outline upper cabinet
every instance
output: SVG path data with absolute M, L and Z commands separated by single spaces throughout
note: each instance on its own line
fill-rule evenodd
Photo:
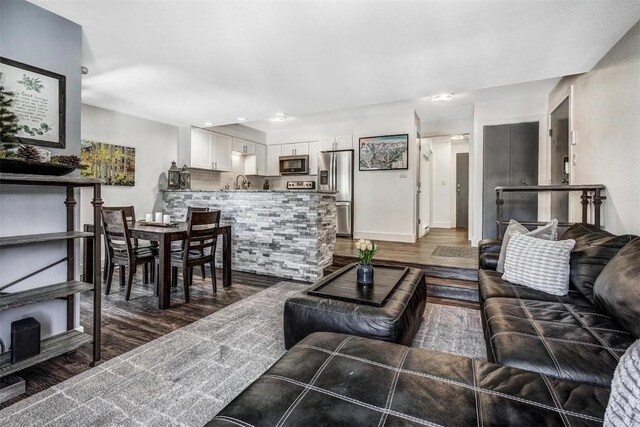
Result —
M 309 143 L 305 142 L 299 143 L 289 143 L 281 145 L 281 156 L 288 156 L 309 155 Z
M 246 140 L 239 138 L 233 137 L 233 152 L 246 155 L 251 155 L 256 154 L 256 143 Z
M 267 146 L 262 144 L 252 143 L 254 147 L 255 155 L 247 155 L 245 158 L 245 175 L 257 175 L 264 176 L 269 175 L 267 167 Z
M 267 162 L 266 169 L 267 171 L 266 176 L 279 176 L 279 158 L 283 152 L 281 151 L 282 145 L 269 145 L 266 147 L 267 153 Z
M 186 164 L 193 168 L 208 169 L 212 169 L 212 158 L 211 154 L 212 142 L 212 132 L 196 128 L 192 128 L 190 132 L 190 154 L 188 161 L 184 158 L 181 164 Z
M 231 171 L 232 137 L 203 129 L 192 127 L 182 127 L 179 131 L 179 163 L 194 168 L 221 171 Z
M 232 161 L 231 157 L 232 147 L 232 137 L 223 134 L 212 132 L 212 159 L 213 169 L 219 171 L 231 171 L 232 167 Z
M 321 151 L 327 151 L 344 150 L 353 149 L 353 135 L 342 135 L 340 136 L 334 136 L 320 139 L 320 145 Z
M 320 148 L 321 144 L 320 141 L 313 141 L 308 143 L 309 149 L 309 175 L 317 175 L 318 153 L 320 152 Z

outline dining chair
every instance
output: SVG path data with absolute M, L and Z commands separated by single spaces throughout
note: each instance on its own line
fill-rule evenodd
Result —
M 138 265 L 151 263 L 155 269 L 155 261 L 158 254 L 157 249 L 148 246 L 138 247 L 134 247 L 130 234 L 128 221 L 124 210 L 103 210 L 102 214 L 104 235 L 107 247 L 108 260 L 105 294 L 109 296 L 113 277 L 114 270 L 116 265 L 120 267 L 121 277 L 123 276 L 124 267 L 128 269 L 128 278 L 126 286 L 126 294 L 125 299 L 129 301 L 132 288 L 133 279 Z
M 188 222 L 192 212 L 206 212 L 210 209 L 206 207 L 198 207 L 188 206 L 185 220 Z M 171 251 L 182 251 L 184 248 L 184 241 L 180 241 Z M 207 279 L 206 276 L 205 266 L 201 264 L 201 275 L 203 280 Z M 174 288 L 177 284 L 177 277 L 173 279 L 172 285 Z
M 215 264 L 215 257 L 217 238 L 217 229 L 219 225 L 220 217 L 220 210 L 214 211 L 192 211 L 190 216 L 187 219 L 187 237 L 184 243 L 183 251 L 177 252 L 173 252 L 171 261 L 172 271 L 172 276 L 177 278 L 178 268 L 182 269 L 184 291 L 186 303 L 190 302 L 189 287 L 192 283 L 193 267 L 200 265 L 204 267 L 207 263 L 210 264 L 211 272 L 213 293 L 217 292 Z
M 126 219 L 130 226 L 135 225 L 136 219 L 135 210 L 134 206 L 123 206 L 119 207 L 103 207 L 102 211 L 123 211 Z M 152 263 L 144 264 L 143 277 L 143 283 L 146 284 L 150 281 L 155 282 L 155 270 Z M 132 244 L 134 248 L 157 248 L 158 246 L 157 242 L 140 243 L 139 239 L 133 239 Z M 103 280 L 107 281 L 108 264 L 109 260 L 106 240 L 105 241 L 105 254 L 107 254 L 104 259 Z M 124 267 L 120 267 L 120 285 L 125 286 L 125 272 Z

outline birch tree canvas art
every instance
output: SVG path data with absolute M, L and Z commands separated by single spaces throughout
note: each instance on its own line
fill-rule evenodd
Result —
M 107 185 L 124 186 L 135 186 L 135 148 L 109 144 L 95 141 L 82 140 L 81 145 L 81 175 L 86 177 L 97 178 Z

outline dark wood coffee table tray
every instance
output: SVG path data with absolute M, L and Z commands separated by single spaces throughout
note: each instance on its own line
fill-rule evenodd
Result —
M 311 289 L 306 294 L 318 297 L 340 300 L 347 302 L 377 307 L 381 307 L 389 295 L 401 281 L 409 270 L 409 267 L 390 265 L 374 264 L 374 284 L 367 286 L 358 285 L 356 277 L 356 272 L 357 264 L 352 264 L 346 266 L 321 280 Z

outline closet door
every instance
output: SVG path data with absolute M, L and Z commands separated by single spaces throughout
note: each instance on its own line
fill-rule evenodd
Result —
M 483 219 L 482 238 L 496 238 L 496 206 L 495 202 L 496 198 L 494 188 L 499 185 L 509 185 L 510 175 L 510 125 L 499 125 L 495 126 L 484 126 L 483 133 Z M 504 209 L 504 218 L 509 218 L 509 208 L 508 199 L 509 195 L 506 195 Z
M 528 185 L 533 186 L 538 185 L 538 142 L 539 138 L 537 121 L 532 123 L 523 123 L 510 125 L 511 140 L 510 151 L 510 185 Z M 518 221 L 537 221 L 538 215 L 538 192 L 532 192 L 530 193 L 511 193 L 509 203 L 509 212 L 510 216 L 503 216 L 507 220 L 512 218 Z
M 495 187 L 501 185 L 538 185 L 538 122 L 525 123 L 490 126 L 485 126 L 483 130 L 483 238 L 497 238 L 495 192 Z M 537 221 L 538 195 L 534 193 L 504 193 L 503 220 L 514 219 L 520 221 Z

